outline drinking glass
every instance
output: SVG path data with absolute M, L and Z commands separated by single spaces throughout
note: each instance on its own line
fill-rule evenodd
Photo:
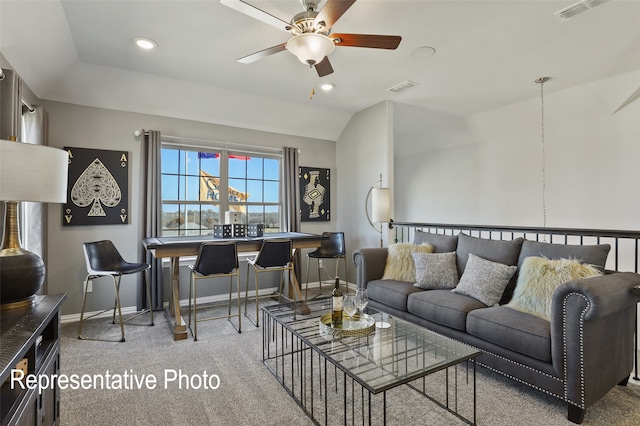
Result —
M 367 290 L 365 289 L 357 289 L 356 291 L 355 302 L 357 307 L 360 311 L 363 315 L 364 314 L 364 310 L 366 307 L 368 303 L 368 299 Z
M 351 322 L 351 317 L 357 312 L 357 308 L 355 300 L 355 296 L 353 294 L 349 294 L 344 297 L 343 306 L 344 311 L 347 315 L 349 318 L 349 322 Z M 349 325 L 352 327 L 352 324 Z

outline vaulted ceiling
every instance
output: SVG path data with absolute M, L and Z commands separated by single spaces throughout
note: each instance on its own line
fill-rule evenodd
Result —
M 544 90 L 549 93 L 640 68 L 640 0 L 615 0 L 564 22 L 553 13 L 576 3 L 572 0 L 460 1 L 358 0 L 333 27 L 332 32 L 401 35 L 403 40 L 396 51 L 338 46 L 330 56 L 335 72 L 322 78 L 286 50 L 251 64 L 237 63 L 239 57 L 288 41 L 290 34 L 227 7 L 216 0 L 206 1 L 10 1 L 0 1 L 0 51 L 41 99 L 195 120 L 296 135 L 336 140 L 353 113 L 387 99 L 448 114 L 465 115 L 536 97 L 540 91 L 534 80 L 545 75 L 551 77 Z M 245 1 L 286 21 L 304 9 L 298 0 Z M 152 51 L 142 51 L 131 41 L 138 35 L 154 39 L 159 46 Z M 385 90 L 408 79 L 419 85 L 398 94 Z M 414 49 L 426 46 L 435 49 L 435 54 L 415 58 L 410 55 Z M 317 88 L 322 80 L 336 84 L 334 91 L 324 92 Z M 317 93 L 310 99 L 311 86 Z M 638 87 L 628 88 L 631 95 Z

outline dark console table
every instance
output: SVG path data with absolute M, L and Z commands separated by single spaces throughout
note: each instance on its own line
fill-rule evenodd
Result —
M 12 383 L 12 370 L 22 367 L 26 370 L 25 378 L 29 375 L 39 376 L 44 375 L 50 376 L 59 374 L 60 362 L 60 339 L 59 335 L 60 323 L 60 307 L 66 298 L 66 294 L 37 296 L 32 306 L 0 311 L 0 385 L 0 425 L 59 425 L 59 390 L 55 381 L 53 385 L 43 387 L 41 394 L 38 388 L 31 388 L 25 383 L 25 390 L 18 383 Z

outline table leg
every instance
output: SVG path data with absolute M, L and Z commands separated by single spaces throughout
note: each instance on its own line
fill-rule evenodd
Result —
M 292 274 L 290 274 L 289 298 L 295 301 L 297 305 L 296 311 L 301 314 L 306 315 L 310 313 L 310 309 L 307 303 L 302 296 L 301 288 L 298 281 L 297 276 L 295 269 L 295 261 L 294 264 L 294 270 Z M 294 256 L 297 249 L 294 249 Z
M 172 257 L 170 261 L 171 291 L 171 296 L 169 302 L 169 308 L 165 310 L 165 315 L 168 321 L 172 326 L 174 340 L 182 340 L 187 339 L 188 335 L 185 323 L 181 316 L 180 309 L 179 284 L 179 257 Z

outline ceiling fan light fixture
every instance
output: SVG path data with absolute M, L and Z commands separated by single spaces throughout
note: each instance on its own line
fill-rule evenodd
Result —
M 334 50 L 335 46 L 333 40 L 323 34 L 313 33 L 303 33 L 293 37 L 286 43 L 286 49 L 296 56 L 303 64 L 313 65 L 319 63 Z

